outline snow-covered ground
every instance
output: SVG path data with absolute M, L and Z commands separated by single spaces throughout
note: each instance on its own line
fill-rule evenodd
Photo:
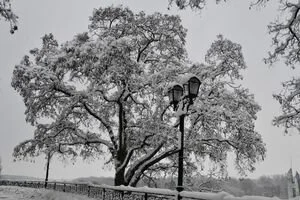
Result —
M 48 190 L 42 189 L 26 188 L 22 187 L 10 186 L 0 186 L 0 200 L 94 200 L 91 198 L 87 198 L 89 197 L 68 193 L 66 193 Z

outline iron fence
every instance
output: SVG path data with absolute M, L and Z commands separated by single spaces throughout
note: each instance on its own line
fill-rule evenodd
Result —
M 121 186 L 102 186 L 86 184 L 75 183 L 63 182 L 48 182 L 46 183 L 42 181 L 18 181 L 4 180 L 0 180 L 0 185 L 7 186 L 15 186 L 35 188 L 44 188 L 62 192 L 66 192 L 79 194 L 88 196 L 89 197 L 101 200 L 169 200 L 179 199 L 183 198 L 179 196 L 177 191 L 157 189 L 141 188 L 137 188 Z
M 271 198 L 269 197 L 249 196 L 239 197 L 235 197 L 225 192 L 214 193 L 210 192 L 190 192 L 186 191 L 178 192 L 173 190 L 152 188 L 143 187 L 139 188 L 120 186 L 96 185 L 65 182 L 48 182 L 46 183 L 42 181 L 22 181 L 0 180 L 0 185 L 7 186 L 17 186 L 35 188 L 44 188 L 64 192 L 75 193 L 83 195 L 99 200 L 172 200 L 217 200 L 249 200 L 247 199 L 255 200 L 259 199 L 268 200 L 281 200 L 276 197 Z

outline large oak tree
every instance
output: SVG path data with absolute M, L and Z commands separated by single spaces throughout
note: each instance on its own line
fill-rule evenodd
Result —
M 150 173 L 176 169 L 177 163 L 174 154 L 178 152 L 178 126 L 177 115 L 170 106 L 166 94 L 166 89 L 175 82 L 179 82 L 189 75 L 197 76 L 202 82 L 198 96 L 187 114 L 186 121 L 185 156 L 186 170 L 196 170 L 198 163 L 208 159 L 217 164 L 221 170 L 226 169 L 226 160 L 228 152 L 232 152 L 236 155 L 235 163 L 237 168 L 241 173 L 254 170 L 254 164 L 265 157 L 265 146 L 259 133 L 255 131 L 254 122 L 260 108 L 254 100 L 254 95 L 237 83 L 242 77 L 240 71 L 246 68 L 240 46 L 219 35 L 208 51 L 203 64 L 192 64 L 188 59 L 185 47 L 186 30 L 182 27 L 180 17 L 156 13 L 148 15 L 143 12 L 135 13 L 125 7 L 108 7 L 94 10 L 88 32 L 76 35 L 73 39 L 59 45 L 52 34 L 44 35 L 42 47 L 31 50 L 14 69 L 12 85 L 23 98 L 26 108 L 26 121 L 37 127 L 33 138 L 41 141 L 55 143 L 60 146 L 65 146 L 85 157 L 97 155 L 107 158 L 107 162 L 113 164 L 115 171 L 115 185 L 136 185 L 140 179 Z

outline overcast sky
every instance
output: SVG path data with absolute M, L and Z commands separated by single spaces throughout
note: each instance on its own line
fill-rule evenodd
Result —
M 168 0 L 129 0 L 125 1 L 117 0 L 61 0 L 32 0 L 20 1 L 13 0 L 13 8 L 19 17 L 19 29 L 14 35 L 10 35 L 8 23 L 0 21 L 0 143 L 0 157 L 2 158 L 3 174 L 21 175 L 39 177 L 44 177 L 45 171 L 45 162 L 43 158 L 36 159 L 36 163 L 24 162 L 13 162 L 12 153 L 14 146 L 26 139 L 33 138 L 33 127 L 26 123 L 24 114 L 25 108 L 21 96 L 17 94 L 10 85 L 13 68 L 29 50 L 41 46 L 41 37 L 46 33 L 53 33 L 60 43 L 72 39 L 75 34 L 86 31 L 89 23 L 88 19 L 94 8 L 123 4 L 135 11 L 144 11 L 148 13 L 159 12 L 171 14 L 177 14 L 181 16 L 184 27 L 188 29 L 187 40 L 187 48 L 190 59 L 195 62 L 203 61 L 205 53 L 218 34 L 223 34 L 227 38 L 242 45 L 244 55 L 248 68 L 243 74 L 244 78 L 243 85 L 249 88 L 251 92 L 255 94 L 255 98 L 262 108 L 258 115 L 258 119 L 256 123 L 256 129 L 262 136 L 267 146 L 267 157 L 265 161 L 256 165 L 256 171 L 247 177 L 255 178 L 263 175 L 284 174 L 292 165 L 295 170 L 300 170 L 300 136 L 297 132 L 290 135 L 284 135 L 281 128 L 275 127 L 271 125 L 272 118 L 281 111 L 276 101 L 272 99 L 272 94 L 279 91 L 281 87 L 281 82 L 300 72 L 291 70 L 282 63 L 278 63 L 271 67 L 264 64 L 262 59 L 266 56 L 271 43 L 266 27 L 269 22 L 275 19 L 277 6 L 274 2 L 263 9 L 249 9 L 249 0 L 231 0 L 225 4 L 216 5 L 212 3 L 201 12 L 181 11 L 174 7 L 168 10 Z M 103 165 L 100 159 L 99 161 L 87 162 L 77 161 L 74 166 L 72 163 L 56 161 L 51 164 L 50 178 L 61 179 L 68 179 L 86 176 L 113 176 L 113 171 Z M 238 177 L 237 173 L 229 166 L 229 175 Z

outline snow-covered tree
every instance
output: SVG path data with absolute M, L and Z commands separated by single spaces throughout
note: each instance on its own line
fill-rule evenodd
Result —
M 226 170 L 226 159 L 228 152 L 234 152 L 236 156 L 236 167 L 241 173 L 254 170 L 254 164 L 265 157 L 265 146 L 260 135 L 254 129 L 256 114 L 260 109 L 249 91 L 236 83 L 242 78 L 240 71 L 246 68 L 241 51 L 241 46 L 219 35 L 208 51 L 205 64 L 190 64 L 185 48 L 186 29 L 182 27 L 180 17 L 156 13 L 148 15 L 143 12 L 135 13 L 125 7 L 108 7 L 94 10 L 88 32 L 77 35 L 71 40 L 59 45 L 52 34 L 44 35 L 42 48 L 31 50 L 15 68 L 13 73 L 12 86 L 23 98 L 26 108 L 26 121 L 36 127 L 34 138 L 50 145 L 54 140 L 63 146 L 79 151 L 81 156 L 86 157 L 97 155 L 110 156 L 106 162 L 113 164 L 115 171 L 115 185 L 136 185 L 138 181 L 149 173 L 175 170 L 177 166 L 174 154 L 178 152 L 178 126 L 177 117 L 170 105 L 166 96 L 166 88 L 175 82 L 180 82 L 184 77 L 192 75 L 199 77 L 202 83 L 199 94 L 186 116 L 185 161 L 190 174 L 198 167 L 197 163 L 209 159 L 222 170 Z
M 0 0 L 0 20 L 3 19 L 9 22 L 10 24 L 10 31 L 12 34 L 18 29 L 17 25 L 17 21 L 18 17 L 13 13 L 11 9 L 11 5 L 10 0 Z
M 26 140 L 22 142 L 14 148 L 13 157 L 14 155 L 15 161 L 24 160 L 28 161 L 27 160 L 31 161 L 36 157 L 41 156 L 45 156 L 46 162 L 45 188 L 46 186 L 47 188 L 47 181 L 48 183 L 50 164 L 51 160 L 55 154 L 60 156 L 60 157 L 64 159 L 69 158 L 73 159 L 77 156 L 76 152 L 74 152 L 72 148 L 68 148 L 65 146 L 61 146 L 58 141 L 59 137 L 51 138 L 49 137 L 44 140 L 38 139 L 38 137 L 35 138 L 37 139 L 32 139 Z

